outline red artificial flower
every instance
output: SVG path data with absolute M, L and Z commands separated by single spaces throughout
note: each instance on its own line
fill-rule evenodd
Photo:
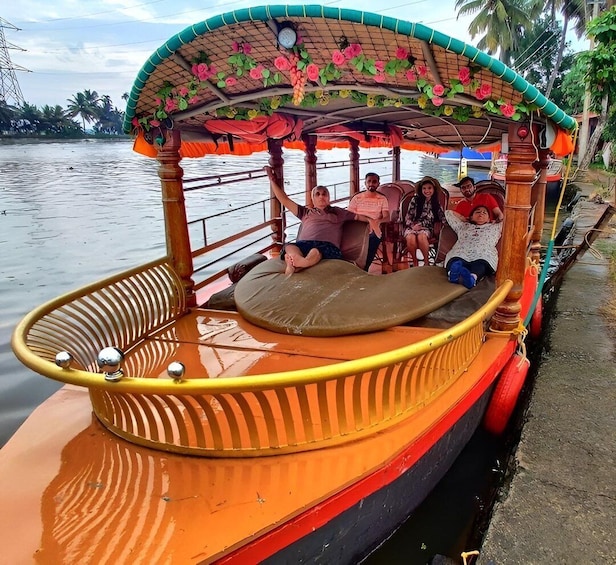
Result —
M 234 76 L 230 76 L 225 79 L 225 83 L 226 87 L 230 87 L 235 85 L 236 83 L 237 85 L 237 80 Z
M 409 69 L 406 73 L 406 78 L 411 82 L 416 82 L 417 78 L 417 74 L 416 73 L 413 69 Z
M 418 75 L 418 76 L 423 78 L 427 76 L 428 72 L 428 70 L 426 66 L 424 65 L 417 65 L 416 67 L 416 71 Z
M 469 67 L 464 67 L 459 70 L 458 74 L 458 78 L 462 84 L 466 86 L 467 85 L 469 84 L 471 79 L 471 75 Z
M 332 61 L 336 66 L 340 66 L 344 64 L 345 60 L 345 56 L 341 51 L 337 50 L 333 52 L 332 57 Z
M 309 80 L 314 81 L 318 80 L 319 76 L 319 69 L 317 65 L 313 63 L 310 63 L 306 68 L 306 74 Z
M 503 116 L 507 117 L 508 118 L 512 117 L 515 114 L 516 110 L 512 103 L 507 103 L 500 106 L 500 110 Z
M 274 64 L 277 69 L 281 71 L 285 71 L 290 69 L 291 65 L 289 61 L 286 57 L 281 55 L 282 56 L 279 56 L 275 59 Z
M 396 59 L 401 60 L 406 60 L 408 56 L 408 50 L 402 47 L 397 47 L 395 55 Z
M 434 96 L 431 100 L 432 104 L 437 107 L 441 106 L 444 102 L 444 99 L 438 96 Z

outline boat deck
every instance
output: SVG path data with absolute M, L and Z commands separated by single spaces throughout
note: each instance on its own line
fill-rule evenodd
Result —
M 118 439 L 93 417 L 87 391 L 67 385 L 38 408 L 0 453 L 0 497 L 3 502 L 0 524 L 4 560 L 8 563 L 149 563 L 208 563 L 291 519 L 296 533 L 310 527 L 302 519 L 302 512 L 339 494 L 319 511 L 324 522 L 347 505 L 346 488 L 378 488 L 400 474 L 387 469 L 410 466 L 431 447 L 430 432 L 451 424 L 487 389 L 514 346 L 508 335 L 490 335 L 468 371 L 430 403 L 430 410 L 420 410 L 402 423 L 370 437 L 345 444 L 314 451 L 268 457 L 216 459 L 184 456 L 149 449 Z M 209 313 L 198 310 L 173 329 L 183 355 L 191 349 L 195 361 L 207 367 L 212 377 L 241 362 L 252 372 L 276 365 L 283 369 L 293 365 L 297 346 L 284 336 L 249 327 L 233 314 L 227 314 L 226 322 L 214 321 Z M 302 348 L 318 351 L 318 363 L 339 360 L 379 349 L 373 335 L 338 338 L 330 348 L 322 338 L 305 338 Z M 432 329 L 396 328 L 382 333 L 399 345 L 414 337 L 431 334 Z M 239 359 L 229 354 L 228 344 L 245 353 Z M 168 343 L 164 330 L 152 339 L 160 344 Z M 250 555 L 257 562 L 268 555 Z M 311 363 L 304 355 L 300 364 Z M 277 549 L 273 540 L 267 547 Z

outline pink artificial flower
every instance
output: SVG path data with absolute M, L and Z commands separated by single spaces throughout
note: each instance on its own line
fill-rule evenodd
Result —
M 249 72 L 250 78 L 255 79 L 253 80 L 258 80 L 262 79 L 262 76 L 264 68 L 263 65 L 258 65 L 257 67 L 251 68 Z
M 168 98 L 165 102 L 165 111 L 169 113 L 172 112 L 177 109 L 178 105 L 176 100 L 172 98 Z
M 361 54 L 362 52 L 362 48 L 360 44 L 356 43 L 350 45 L 344 49 L 344 55 L 347 59 L 351 59 Z
M 437 107 L 441 106 L 444 102 L 444 99 L 438 96 L 433 96 L 435 97 L 432 97 L 431 101 L 434 106 Z
M 274 64 L 277 69 L 281 71 L 285 71 L 290 69 L 291 65 L 289 61 L 286 57 L 281 55 L 281 56 L 276 57 L 275 61 L 274 59 Z
M 438 97 L 440 97 L 444 94 L 445 90 L 442 84 L 435 84 L 433 88 L 433 94 Z
M 409 69 L 406 73 L 406 78 L 411 82 L 416 82 L 417 80 L 417 76 L 416 72 L 412 69 Z
M 423 78 L 427 76 L 428 72 L 428 70 L 426 66 L 424 65 L 417 65 L 416 67 L 416 71 L 419 77 Z
M 511 103 L 507 103 L 500 106 L 500 110 L 503 116 L 504 116 L 508 118 L 512 117 L 515 113 L 515 108 Z
M 395 55 L 396 59 L 401 60 L 406 60 L 408 56 L 408 50 L 402 47 L 397 47 Z
M 131 119 L 131 123 L 133 126 L 137 126 L 139 125 L 139 121 L 137 117 L 133 117 L 132 121 Z
M 386 79 L 385 75 L 381 72 L 382 73 L 377 73 L 374 77 L 375 82 L 380 83 L 384 83 Z
M 458 78 L 462 84 L 466 86 L 467 85 L 469 84 L 471 79 L 471 75 L 469 67 L 463 67 L 459 70 L 458 77 Z
M 247 55 L 251 53 L 252 48 L 250 44 L 249 43 L 245 43 L 243 44 L 242 45 L 242 49 L 243 53 Z
M 332 53 L 332 61 L 336 66 L 340 66 L 344 64 L 345 60 L 345 56 L 341 51 L 337 50 Z
M 182 87 L 178 87 L 178 92 L 179 96 L 184 97 L 188 94 L 189 91 L 187 87 L 185 86 L 180 86 Z
M 319 69 L 317 65 L 313 63 L 310 63 L 306 68 L 306 72 L 308 79 L 312 81 L 316 81 L 319 77 Z
M 226 87 L 231 87 L 237 84 L 237 80 L 234 76 L 230 76 L 225 79 L 225 83 Z
M 379 73 L 383 73 L 385 67 L 385 63 L 383 61 L 377 60 L 379 61 L 375 61 L 375 67 Z
M 160 121 L 156 119 L 154 119 L 150 121 L 150 125 L 153 127 L 157 127 L 160 126 Z
M 196 63 L 192 65 L 191 70 L 192 74 L 196 76 L 198 76 L 198 63 L 197 65 Z
M 237 41 L 233 41 L 232 46 L 232 50 L 237 53 L 240 52 L 240 46 L 238 42 Z
M 156 97 L 154 101 L 156 105 L 156 106 L 160 106 L 162 105 L 162 101 L 161 98 L 157 97 Z
M 193 96 L 188 100 L 189 104 L 194 104 L 198 102 L 199 100 L 198 96 Z

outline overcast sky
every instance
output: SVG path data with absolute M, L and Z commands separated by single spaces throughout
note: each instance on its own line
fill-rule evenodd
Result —
M 0 9 L 0 16 L 4 21 L 3 31 L 17 79 L 25 101 L 40 108 L 46 104 L 66 106 L 75 93 L 88 89 L 110 96 L 115 106 L 124 109 L 123 93 L 129 92 L 139 70 L 148 57 L 170 37 L 192 24 L 222 13 L 249 6 L 267 4 L 262 0 L 217 2 L 213 0 L 154 0 L 150 1 L 126 0 L 3 0 Z M 455 0 L 339 0 L 321 3 L 328 6 L 374 11 L 393 17 L 425 24 L 442 32 L 473 44 L 467 30 L 470 18 L 456 20 Z M 312 3 L 287 1 L 280 4 Z M 12 29 L 8 24 L 17 27 L 19 31 Z

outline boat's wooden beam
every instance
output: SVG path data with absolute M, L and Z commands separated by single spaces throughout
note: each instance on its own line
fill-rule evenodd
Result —
M 421 45 L 421 50 L 427 65 L 431 72 L 436 84 L 443 84 L 441 75 L 436 64 L 432 50 L 430 44 L 422 40 Z
M 192 65 L 182 56 L 176 52 L 168 58 L 173 61 L 186 71 L 192 76 Z M 200 82 L 201 84 L 205 84 L 210 91 L 211 91 L 226 104 L 230 103 L 229 102 L 229 98 L 215 85 L 208 80 Z
M 199 105 L 183 112 L 177 112 L 173 116 L 176 121 L 181 121 L 228 106 L 234 106 L 241 105 L 248 107 L 249 103 L 264 97 L 269 97 L 286 95 L 290 95 L 294 92 L 291 87 L 277 87 L 271 88 L 266 91 L 256 91 L 239 96 L 232 97 L 222 101 L 210 102 Z M 421 94 L 415 89 L 406 90 L 400 89 L 391 89 L 380 86 L 362 85 L 360 90 L 365 93 L 395 97 L 401 97 L 416 98 Z M 335 84 L 337 85 L 315 86 L 307 86 L 304 92 L 310 92 L 321 91 L 325 92 L 343 90 L 357 90 L 357 87 L 350 84 Z M 314 109 L 308 110 L 303 110 L 300 108 L 293 108 L 293 114 L 298 115 L 314 116 Z

